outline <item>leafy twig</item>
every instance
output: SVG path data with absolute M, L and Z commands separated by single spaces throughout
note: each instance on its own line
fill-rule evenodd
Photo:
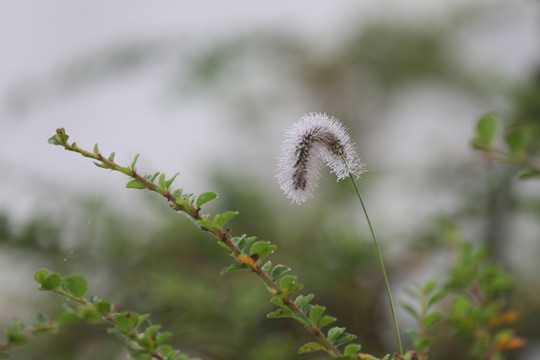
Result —
M 6 330 L 7 336 L 7 341 L 0 344 L 0 358 L 8 358 L 9 354 L 6 351 L 17 345 L 23 345 L 33 336 L 55 330 L 65 325 L 78 321 L 85 321 L 92 324 L 106 323 L 109 327 L 107 332 L 118 335 L 126 340 L 130 349 L 130 355 L 139 360 L 197 360 L 181 353 L 164 343 L 172 335 L 167 332 L 160 332 L 161 325 L 153 325 L 147 320 L 149 315 L 142 315 L 135 312 L 118 312 L 113 304 L 98 297 L 86 295 L 88 287 L 87 281 L 84 276 L 77 274 L 64 277 L 56 273 L 51 273 L 45 269 L 41 269 L 35 275 L 35 279 L 40 286 L 40 290 L 53 292 L 65 297 L 80 305 L 75 309 L 64 303 L 63 310 L 55 320 L 51 320 L 44 314 L 38 312 L 38 323 L 29 327 L 16 320 L 12 326 Z M 143 329 L 143 323 L 147 324 Z
M 231 237 L 229 228 L 223 228 L 224 224 L 238 214 L 237 212 L 226 212 L 216 215 L 211 221 L 208 215 L 201 215 L 201 206 L 215 198 L 218 194 L 211 192 L 206 192 L 196 197 L 192 194 L 184 194 L 181 190 L 171 191 L 171 185 L 177 175 L 167 181 L 164 174 L 157 173 L 143 176 L 138 173 L 135 166 L 138 158 L 138 153 L 130 167 L 124 167 L 114 162 L 114 152 L 107 158 L 101 154 L 96 143 L 93 152 L 87 151 L 68 141 L 69 137 L 62 127 L 48 141 L 52 144 L 62 146 L 67 150 L 79 153 L 83 156 L 96 160 L 95 164 L 99 167 L 120 172 L 132 178 L 127 184 L 128 188 L 146 189 L 157 193 L 165 197 L 173 209 L 185 213 L 196 223 L 200 230 L 210 233 L 218 239 L 218 244 L 227 249 L 236 262 L 232 265 L 224 269 L 222 273 L 229 273 L 239 270 L 248 269 L 252 271 L 262 280 L 269 292 L 273 295 L 272 302 L 280 308 L 269 314 L 268 318 L 287 317 L 293 318 L 302 324 L 315 338 L 317 342 L 307 344 L 300 348 L 299 353 L 323 350 L 333 358 L 346 359 L 356 359 L 361 345 L 351 344 L 346 347 L 343 354 L 337 347 L 354 339 L 354 335 L 346 333 L 344 328 L 332 327 L 326 335 L 321 329 L 335 321 L 334 317 L 323 315 L 326 307 L 309 304 L 314 296 L 310 295 L 305 296 L 301 295 L 293 299 L 291 295 L 302 288 L 302 284 L 298 283 L 294 275 L 284 275 L 291 270 L 287 267 L 279 264 L 273 267 L 271 261 L 262 262 L 267 257 L 275 250 L 276 246 L 264 241 L 254 242 L 255 237 Z M 157 184 L 153 181 L 158 180 Z

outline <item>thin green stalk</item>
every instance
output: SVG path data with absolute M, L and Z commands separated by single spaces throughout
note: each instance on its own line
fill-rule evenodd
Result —
M 399 347 L 400 355 L 404 356 L 403 355 L 403 350 L 397 319 L 394 305 L 389 283 L 384 264 L 383 259 L 373 228 L 365 206 L 353 176 L 350 172 L 349 176 L 352 182 L 357 195 L 360 202 L 370 229 L 373 240 L 379 260 L 386 287 L 387 292 L 392 314 L 396 335 Z

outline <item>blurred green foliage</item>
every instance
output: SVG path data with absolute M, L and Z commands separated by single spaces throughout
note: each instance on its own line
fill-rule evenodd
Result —
M 312 339 L 290 319 L 266 319 L 266 314 L 275 308 L 261 282 L 246 271 L 220 277 L 219 273 L 231 260 L 208 234 L 202 233 L 189 221 L 173 212 L 158 199 L 148 198 L 144 204 L 156 214 L 152 221 L 142 222 L 107 209 L 107 199 L 99 205 L 72 203 L 73 208 L 53 208 L 68 219 L 76 210 L 84 213 L 69 226 L 85 234 L 85 242 L 71 240 L 67 246 L 64 239 L 78 239 L 80 234 L 65 228 L 63 223 L 46 215 L 19 226 L 12 225 L 9 214 L 0 214 L 0 252 L 7 254 L 24 254 L 32 268 L 36 258 L 60 273 L 83 273 L 90 279 L 89 293 L 109 298 L 123 308 L 151 314 L 154 321 L 173 334 L 169 343 L 201 359 L 297 359 L 298 346 Z M 286 37 L 257 34 L 218 45 L 189 59 L 181 58 L 182 66 L 169 75 L 174 96 L 218 95 L 244 124 L 266 120 L 265 114 L 277 105 L 286 106 L 298 100 L 293 92 L 342 119 L 375 118 L 387 103 L 387 99 L 412 84 L 432 81 L 481 98 L 485 83 L 481 74 L 467 74 L 454 56 L 454 39 L 449 24 L 413 28 L 400 24 L 373 24 L 339 40 L 331 56 L 317 56 L 314 50 Z M 360 230 L 359 218 L 349 214 L 349 191 L 339 186 L 318 195 L 319 210 L 276 208 L 271 195 L 259 186 L 257 180 L 227 169 L 217 169 L 213 181 L 220 195 L 218 211 L 237 210 L 241 215 L 231 220 L 231 228 L 274 242 L 279 248 L 272 261 L 290 265 L 303 283 L 305 293 L 315 293 L 320 304 L 363 344 L 363 351 L 383 355 L 391 343 L 383 285 L 370 240 Z M 502 94 L 512 106 L 507 115 L 491 116 L 479 128 L 477 147 L 489 157 L 494 145 L 501 146 L 511 173 L 528 168 L 538 154 L 540 118 L 540 69 L 534 78 Z M 129 44 L 99 57 L 76 61 L 52 81 L 64 93 L 79 90 L 108 74 L 120 74 L 156 64 L 177 47 L 179 42 L 152 44 Z M 100 327 L 75 323 L 58 330 L 58 334 L 33 339 L 33 345 L 13 349 L 13 359 L 38 359 L 43 353 L 54 359 L 111 359 L 125 356 L 125 349 Z M 527 198 L 528 208 L 504 206 L 502 218 L 488 205 L 507 195 L 511 203 L 519 202 L 514 181 L 506 181 L 505 170 L 491 174 L 500 182 L 496 188 L 482 179 L 473 180 L 463 192 L 461 213 L 445 215 L 460 223 L 494 221 L 504 225 L 508 218 L 526 213 L 538 219 L 540 199 Z M 465 245 L 461 250 L 461 264 L 450 273 L 454 288 L 465 287 L 480 276 L 489 284 L 482 291 L 492 297 L 509 284 L 497 269 L 487 265 L 479 274 L 473 267 L 481 259 L 505 260 L 503 250 L 519 233 L 500 240 L 486 228 L 479 237 L 487 246 L 487 253 L 478 253 Z M 446 249 L 445 232 L 449 222 L 426 219 L 425 226 L 406 236 L 414 245 L 386 261 L 390 277 L 399 279 Z M 540 321 L 539 286 L 535 280 L 516 278 L 514 291 L 504 300 L 527 317 L 513 325 L 519 335 L 529 339 L 537 335 Z M 441 339 L 449 325 L 424 319 L 424 325 L 434 332 L 413 338 L 419 351 L 428 349 L 433 360 L 469 359 L 469 344 Z M 506 309 L 480 309 L 464 298 L 450 305 L 441 300 L 440 310 L 450 310 L 459 333 L 470 340 L 472 331 L 462 324 L 472 316 L 483 318 L 484 325 Z M 59 314 L 58 299 L 40 294 L 25 300 L 31 308 L 51 314 Z M 231 90 L 231 84 L 245 84 L 263 72 L 275 81 L 253 91 Z M 18 108 L 31 108 L 37 93 L 23 91 L 13 95 Z M 418 293 L 429 302 L 434 290 L 426 284 Z M 494 343 L 513 338 L 513 334 L 502 333 L 489 339 Z M 368 127 L 363 123 L 351 123 L 352 128 Z M 318 359 L 318 355 L 300 355 L 304 358 Z

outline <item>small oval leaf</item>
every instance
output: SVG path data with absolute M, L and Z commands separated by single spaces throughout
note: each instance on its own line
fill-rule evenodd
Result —
M 49 275 L 40 283 L 41 287 L 41 290 L 54 291 L 59 290 L 62 282 L 62 278 L 59 274 L 53 273 Z
M 335 317 L 327 315 L 324 315 L 319 322 L 318 326 L 320 327 L 318 328 L 322 328 L 331 324 L 337 321 L 337 320 Z
M 273 318 L 288 318 L 292 317 L 293 313 L 290 310 L 282 308 L 277 310 L 276 310 L 267 314 L 267 317 L 268 319 Z
M 426 316 L 424 319 L 424 324 L 425 328 L 429 328 L 430 327 L 443 318 L 443 316 L 440 312 L 436 311 L 434 311 L 430 313 L 426 315 Z
M 344 334 L 340 334 L 334 341 L 334 345 L 337 346 L 339 346 L 348 342 L 355 340 L 357 337 L 358 336 L 348 333 L 342 333 Z
M 291 268 L 288 267 L 284 265 L 278 264 L 272 270 L 270 276 L 273 281 L 277 281 L 280 277 L 287 273 L 291 271 Z
M 144 189 L 148 188 L 146 184 L 143 182 L 139 180 L 135 179 L 133 179 L 126 184 L 126 188 L 143 189 Z
M 77 274 L 72 275 L 64 277 L 64 284 L 68 292 L 72 295 L 77 298 L 82 298 L 86 294 L 88 287 L 87 281 L 84 276 Z
M 252 255 L 254 254 L 258 254 L 259 258 L 257 259 L 261 260 L 264 259 L 273 253 L 277 247 L 269 242 L 265 241 L 257 241 L 251 246 L 250 250 L 250 254 Z
M 234 211 L 228 211 L 216 216 L 214 219 L 214 223 L 220 228 L 228 221 L 237 216 L 238 214 L 238 212 Z
M 201 206 L 210 201 L 218 197 L 218 194 L 214 192 L 205 192 L 201 194 L 198 196 L 196 203 L 197 208 L 201 208 Z
M 37 271 L 34 277 L 37 283 L 42 284 L 50 274 L 48 270 L 46 269 L 41 269 Z
M 323 351 L 327 349 L 322 345 L 316 342 L 309 342 L 305 344 L 298 350 L 298 354 L 304 354 L 319 351 Z
M 292 275 L 286 275 L 280 280 L 279 285 L 282 290 L 284 290 L 292 286 L 295 282 L 297 278 L 296 276 Z
M 248 266 L 246 264 L 242 263 L 240 264 L 233 264 L 225 268 L 221 271 L 221 275 L 229 274 L 230 273 L 239 271 L 243 270 L 248 269 Z
M 313 323 L 317 326 L 320 319 L 326 309 L 326 307 L 318 305 L 316 305 L 312 307 L 309 313 L 310 318 Z
M 328 332 L 328 338 L 330 342 L 334 343 L 338 336 L 344 333 L 345 329 L 344 327 L 332 327 Z
M 158 183 L 159 187 L 163 190 L 167 190 L 165 184 L 165 174 L 163 173 L 161 173 L 160 178 L 159 176 Z
M 499 122 L 497 116 L 493 113 L 488 113 L 481 117 L 477 124 L 477 136 L 475 142 L 475 144 L 481 147 L 486 147 L 491 146 L 494 142 L 498 133 Z
M 350 344 L 346 346 L 344 350 L 344 355 L 349 356 L 353 356 L 358 354 L 358 353 L 361 349 L 361 345 L 359 344 Z
M 266 262 L 261 268 L 261 269 L 264 273 L 268 274 L 269 270 L 271 269 L 272 263 L 270 260 Z

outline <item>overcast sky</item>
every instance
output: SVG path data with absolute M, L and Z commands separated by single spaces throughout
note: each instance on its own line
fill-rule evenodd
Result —
M 205 46 L 259 30 L 282 32 L 313 46 L 330 47 L 335 39 L 361 23 L 380 18 L 416 22 L 442 20 L 453 7 L 472 2 L 439 0 L 381 1 L 274 1 L 267 3 L 248 1 L 164 1 L 158 2 L 108 1 L 76 2 L 68 0 L 40 1 L 17 1 L 1 0 L 0 5 L 0 131 L 2 138 L 0 145 L 0 207 L 9 211 L 16 217 L 26 218 L 42 208 L 40 202 L 49 201 L 42 190 L 55 183 L 56 190 L 77 191 L 85 187 L 90 195 L 105 196 L 117 190 L 122 177 L 111 177 L 73 154 L 65 153 L 45 141 L 62 125 L 79 145 L 90 148 L 98 141 L 103 152 L 117 151 L 119 160 L 127 164 L 135 153 L 141 152 L 140 166 L 149 171 L 162 170 L 170 174 L 180 171 L 182 187 L 194 192 L 207 191 L 207 163 L 227 163 L 226 151 L 216 150 L 214 139 L 229 139 L 231 144 L 253 144 L 239 129 L 232 127 L 211 99 L 168 106 L 162 99 L 164 78 L 171 63 L 164 59 L 163 66 L 124 76 L 73 94 L 62 92 L 63 98 L 55 99 L 54 80 L 60 70 L 71 62 L 126 42 L 142 42 L 171 37 L 189 39 L 191 44 Z M 538 5 L 531 1 L 515 1 L 512 6 L 500 0 L 506 11 L 489 19 L 475 33 L 465 34 L 471 66 L 491 66 L 502 75 L 516 79 L 527 76 L 539 57 L 538 22 Z M 384 116 L 401 118 L 389 128 L 379 130 L 393 139 L 402 164 L 413 166 L 425 151 L 417 147 L 454 120 L 441 114 L 441 106 L 453 107 L 452 102 L 442 106 L 436 94 L 427 95 L 413 91 L 402 99 Z M 470 132 L 479 109 L 463 106 L 460 114 L 471 119 L 456 125 L 441 142 L 467 152 L 466 134 Z M 278 137 L 289 124 L 297 119 L 290 113 L 269 123 L 267 136 Z M 31 97 L 34 92 L 38 94 L 27 113 L 14 111 L 13 99 L 22 91 Z M 375 133 L 372 157 L 393 150 L 380 145 Z M 264 150 L 271 161 L 278 154 L 280 138 L 274 148 Z M 402 134 L 412 127 L 423 130 L 405 138 Z M 272 178 L 275 166 L 271 165 L 264 176 Z M 437 115 L 441 122 L 421 122 Z M 205 134 L 205 146 L 200 146 L 201 134 Z M 401 206 L 394 206 L 397 215 L 402 211 Z M 479 0 L 477 4 L 494 3 Z M 233 145 L 229 151 L 239 151 Z M 196 154 L 185 149 L 197 149 Z

